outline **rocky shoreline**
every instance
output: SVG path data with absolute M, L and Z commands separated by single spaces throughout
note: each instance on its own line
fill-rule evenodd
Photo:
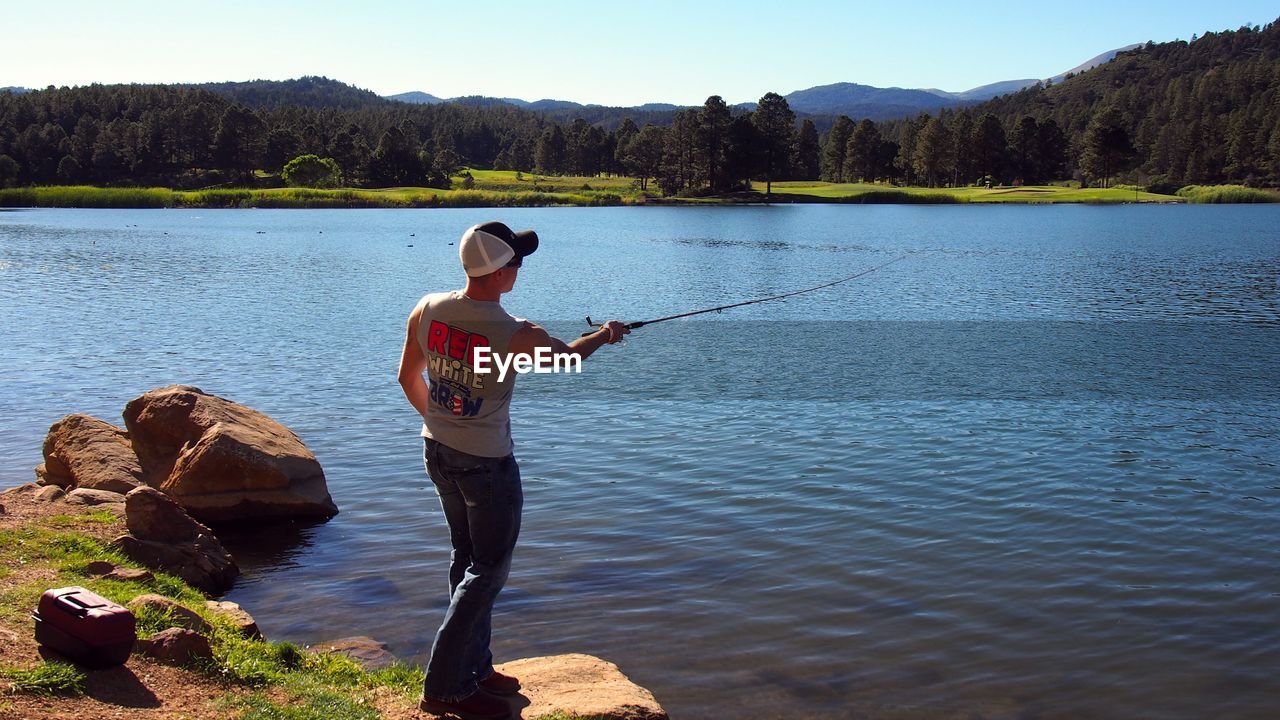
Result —
M 245 703 L 306 704 L 311 696 L 294 689 L 293 675 L 315 678 L 365 676 L 337 691 L 370 713 L 359 717 L 434 717 L 417 709 L 414 685 L 422 678 L 420 669 L 402 664 L 383 643 L 364 636 L 319 640 L 302 652 L 290 643 L 270 643 L 248 610 L 217 599 L 236 579 L 240 570 L 214 533 L 216 527 L 248 518 L 259 524 L 292 517 L 327 519 L 337 513 L 318 462 L 297 436 L 265 415 L 185 385 L 149 391 L 125 406 L 125 429 L 85 415 L 71 415 L 53 424 L 44 444 L 44 463 L 36 468 L 37 481 L 0 492 L 0 552 L 16 570 L 0 573 L 0 633 L 6 640 L 0 663 L 0 717 L 237 717 Z M 128 607 L 139 620 L 139 639 L 126 665 L 82 672 L 74 691 L 46 696 L 21 680 L 63 659 L 35 642 L 27 616 L 43 588 L 80 585 Z M 668 717 L 651 693 L 629 681 L 615 665 L 585 654 L 515 660 L 498 668 L 521 679 L 523 690 L 513 698 L 513 718 L 656 720 Z M 270 667 L 257 676 L 244 668 L 243 657 L 257 655 Z

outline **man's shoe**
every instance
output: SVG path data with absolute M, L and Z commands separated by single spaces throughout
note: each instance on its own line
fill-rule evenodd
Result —
M 521 688 L 520 682 L 514 677 L 502 673 L 495 670 L 490 676 L 479 682 L 481 688 L 488 692 L 496 695 L 509 696 L 517 694 Z
M 510 708 L 507 702 L 493 697 L 481 689 L 471 695 L 459 701 L 450 703 L 423 696 L 418 706 L 421 710 L 437 714 L 445 714 L 458 717 L 464 720 L 506 720 L 511 717 Z

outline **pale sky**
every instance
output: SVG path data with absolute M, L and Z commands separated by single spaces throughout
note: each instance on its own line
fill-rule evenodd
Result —
M 264 0 L 195 3 L 134 0 L 0 0 L 0 86 L 42 87 L 99 83 L 198 83 L 322 75 L 385 95 L 418 90 L 442 97 L 481 95 L 630 106 L 657 101 L 696 106 L 715 93 L 731 103 L 754 101 L 767 92 L 786 93 L 835 82 L 959 91 L 1002 80 L 1051 77 L 1103 52 L 1136 42 L 1188 39 L 1194 34 L 1270 23 L 1280 17 L 1280 3 L 1249 0 L 1078 1 L 1069 3 L 1019 2 L 858 2 L 645 0 L 632 3 L 566 0 L 529 2 Z

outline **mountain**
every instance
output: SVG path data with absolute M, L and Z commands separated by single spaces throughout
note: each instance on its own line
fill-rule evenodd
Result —
M 942 97 L 965 103 L 985 101 L 998 96 L 1015 92 L 1034 85 L 1040 80 L 1034 79 L 1021 79 L 996 82 L 961 92 L 951 92 L 935 89 L 930 89 L 926 91 Z
M 384 97 L 387 99 L 412 104 L 436 104 L 446 102 L 446 100 L 424 92 L 414 91 Z
M 1055 84 L 1062 82 L 1069 75 L 1076 75 L 1108 62 L 1115 58 L 1119 53 L 1126 52 L 1141 47 L 1141 44 L 1133 44 L 1103 53 L 1068 71 L 1051 78 L 1051 82 Z
M 972 105 L 1034 86 L 1042 80 L 1031 78 L 996 82 L 960 92 L 926 89 L 882 88 L 846 82 L 808 88 L 784 95 L 796 115 L 826 119 L 819 122 L 820 127 L 829 124 L 831 118 L 844 114 L 855 119 L 867 118 L 878 121 L 910 116 L 921 112 L 936 113 L 941 109 Z M 630 108 L 621 108 L 582 104 L 570 101 L 545 99 L 531 102 L 514 98 L 496 98 L 473 96 L 444 99 L 422 92 L 413 92 L 387 97 L 391 100 L 414 103 L 454 102 L 479 107 L 487 107 L 502 103 L 542 113 L 556 121 L 570 121 L 576 117 L 610 128 L 615 127 L 626 115 L 641 123 L 638 115 L 669 122 L 665 116 L 685 106 L 665 103 L 652 103 Z M 1049 81 L 1056 84 L 1069 74 L 1077 74 L 1110 61 L 1119 53 L 1138 47 L 1132 45 L 1103 53 L 1053 78 Z M 752 111 L 756 103 L 740 103 L 732 107 Z
M 924 112 L 936 112 L 942 107 L 954 106 L 959 102 L 924 90 L 893 88 L 880 88 L 852 83 L 836 83 L 793 92 L 785 96 L 791 109 L 799 113 L 818 115 L 846 115 L 856 119 L 867 118 L 878 121 Z
M 21 94 L 28 92 L 31 92 L 31 89 L 13 86 L 7 87 L 0 87 L 0 92 L 8 92 L 16 95 Z
M 817 87 L 791 93 L 786 97 L 793 110 L 818 115 L 845 115 L 857 119 L 865 117 L 875 120 L 884 120 L 925 112 L 933 113 L 939 109 L 975 104 L 1032 87 L 1043 81 L 1032 78 L 996 82 L 960 92 L 952 92 L 935 89 L 907 90 L 896 88 L 883 89 L 849 83 L 841 83 Z M 1121 53 L 1141 46 L 1134 44 L 1100 54 L 1068 71 L 1049 79 L 1051 83 L 1059 83 L 1069 75 L 1076 75 L 1110 61 Z
M 375 105 L 386 105 L 389 101 L 372 92 L 321 76 L 308 76 L 284 81 L 256 80 L 252 81 L 179 85 L 207 90 L 253 109 L 270 109 L 285 106 L 298 106 L 312 108 L 334 108 L 353 109 Z

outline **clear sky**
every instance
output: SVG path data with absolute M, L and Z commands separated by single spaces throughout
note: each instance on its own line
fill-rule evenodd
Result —
M 202 2 L 122 0 L 0 0 L 0 85 L 39 88 L 54 85 L 236 81 L 322 75 L 385 95 L 417 90 L 443 97 L 475 94 L 531 100 L 550 98 L 611 105 L 663 102 L 694 105 L 717 93 L 730 103 L 753 101 L 770 90 L 781 94 L 835 82 L 959 91 L 1001 80 L 1052 77 L 1102 52 L 1137 42 L 1170 40 L 1252 24 L 1264 25 L 1280 18 L 1280 2 L 1251 0 L 1202 0 L 1034 2 L 859 2 L 644 0 L 637 2 L 542 0 L 524 2 L 275 0 Z

